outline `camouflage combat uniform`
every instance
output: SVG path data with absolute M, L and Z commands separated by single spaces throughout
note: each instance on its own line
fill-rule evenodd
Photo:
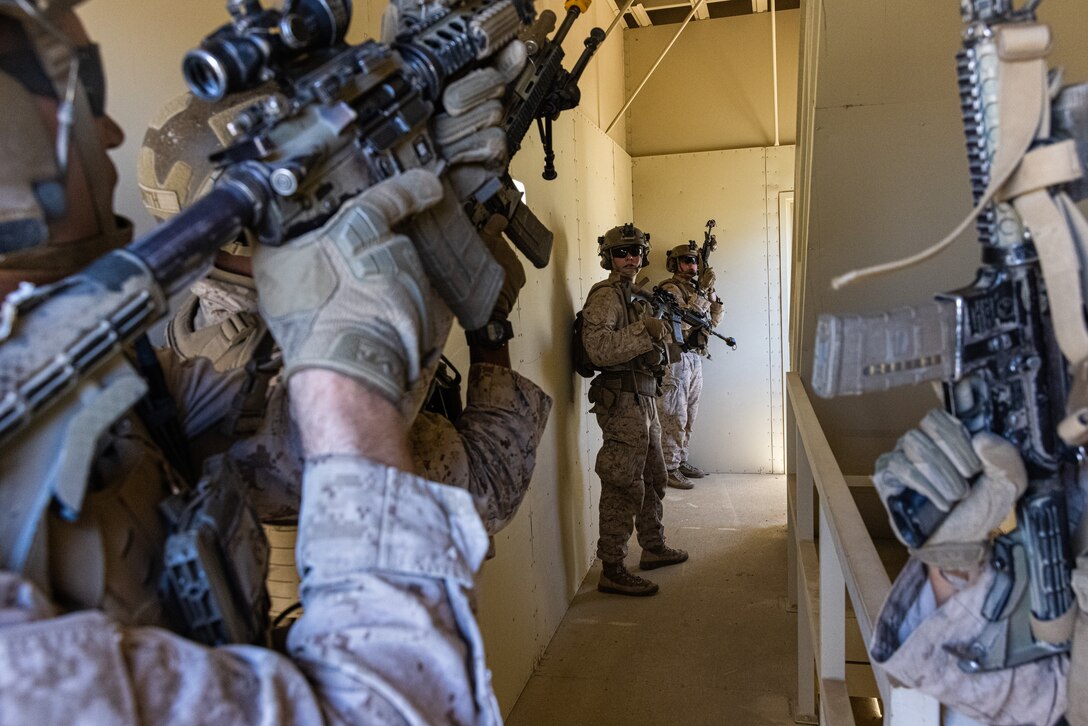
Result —
M 1069 659 L 1064 655 L 1054 655 L 1012 668 L 967 674 L 959 666 L 959 658 L 954 652 L 972 642 L 986 623 L 981 613 L 994 572 L 986 566 L 977 580 L 960 590 L 938 609 L 933 602 L 925 566 L 912 557 L 895 582 L 877 620 L 870 646 L 872 661 L 905 686 L 923 691 L 962 714 L 987 724 L 1047 726 L 1058 722 L 1066 708 Z M 929 607 L 917 605 L 928 596 Z
M 0 722 L 25 723 L 32 717 L 52 723 L 242 723 L 501 723 L 469 601 L 474 575 L 488 548 L 486 533 L 498 531 L 513 517 L 527 490 L 551 401 L 533 382 L 502 366 L 474 365 L 469 374 L 468 404 L 458 424 L 424 413 L 412 428 L 410 438 L 418 468 L 433 481 L 350 455 L 304 461 L 291 427 L 284 387 L 269 375 L 265 403 L 244 439 L 224 428 L 254 375 L 244 367 L 256 354 L 265 326 L 254 313 L 248 279 L 218 272 L 196 287 L 200 295 L 184 301 L 166 333 L 175 351 L 160 354 L 168 384 L 178 397 L 183 428 L 203 452 L 224 452 L 262 519 L 299 518 L 298 566 L 304 575 L 299 590 L 304 612 L 289 632 L 288 656 L 253 646 L 206 648 L 165 630 L 122 623 L 100 611 L 82 610 L 61 617 L 31 584 L 12 573 L 0 572 Z M 435 484 L 438 475 L 455 487 Z
M 672 471 L 678 468 L 682 462 L 687 461 L 690 436 L 697 413 L 703 384 L 702 357 L 706 355 L 705 340 L 702 349 L 683 352 L 680 359 L 668 366 L 663 382 L 659 405 L 662 434 L 662 448 L 667 470 Z M 700 313 L 709 312 L 712 325 L 716 327 L 721 322 L 723 307 L 720 301 L 712 303 L 704 297 L 697 294 L 694 285 L 677 275 L 661 283 L 661 287 L 672 294 L 685 306 Z M 684 326 L 683 332 L 687 336 L 689 326 Z
M 337 456 L 307 461 L 298 551 L 304 612 L 287 639 L 289 658 L 266 648 L 243 646 L 207 648 L 160 628 L 126 628 L 100 611 L 83 610 L 59 617 L 38 590 L 12 573 L 0 572 L 0 721 L 5 723 L 308 724 L 330 723 L 497 724 L 501 722 L 470 601 L 473 577 L 487 549 L 487 539 L 469 494 L 359 457 Z
M 595 470 L 602 482 L 597 555 L 605 564 L 624 561 L 633 525 L 642 549 L 658 550 L 664 546 L 662 507 L 667 478 L 661 447 L 661 434 L 656 403 L 659 382 L 668 356 L 657 347 L 641 321 L 650 314 L 645 303 L 631 300 L 630 284 L 614 271 L 605 282 L 599 283 L 590 291 L 582 311 L 584 319 L 583 342 L 590 359 L 603 370 L 590 384 L 589 399 L 603 433 L 603 445 L 597 456 Z
M 551 399 L 536 384 L 511 369 L 489 364 L 475 364 L 469 369 L 466 407 L 457 422 L 423 410 L 414 420 L 409 433 L 409 445 L 417 472 L 428 479 L 468 490 L 475 500 L 489 534 L 496 534 L 513 518 L 528 488 L 535 465 L 535 454 L 551 408 Z M 258 339 L 265 333 L 264 323 L 257 314 L 251 279 L 217 270 L 194 288 L 195 294 L 183 302 L 167 330 L 167 341 L 181 360 L 210 359 L 216 370 L 238 377 L 260 347 Z M 296 436 L 292 432 L 284 387 L 280 385 L 274 355 L 266 373 L 267 407 L 262 402 L 236 402 L 232 408 L 243 411 L 242 420 L 253 418 L 245 437 L 231 443 L 227 453 L 240 476 L 262 521 L 291 520 L 297 516 L 303 461 Z

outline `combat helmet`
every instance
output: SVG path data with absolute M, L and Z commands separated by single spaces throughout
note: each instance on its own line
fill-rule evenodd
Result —
M 642 245 L 646 251 L 642 258 L 642 267 L 646 267 L 649 263 L 650 239 L 651 235 L 642 231 L 631 223 L 614 227 L 598 238 L 598 251 L 601 266 L 606 270 L 612 271 L 612 257 L 610 252 L 613 248 L 626 245 L 637 244 Z
M 243 110 L 271 92 L 269 88 L 258 88 L 233 94 L 217 102 L 206 102 L 189 93 L 182 94 L 166 102 L 149 124 L 137 156 L 137 180 L 142 202 L 149 213 L 159 221 L 168 220 L 210 191 L 221 172 L 210 160 L 211 155 L 229 145 L 233 137 L 227 126 Z M 249 255 L 249 248 L 244 239 L 223 247 L 232 254 Z
M 676 273 L 678 268 L 677 258 L 687 256 L 694 256 L 698 259 L 698 249 L 694 240 L 684 244 L 678 245 L 666 252 L 666 258 L 665 265 L 668 272 Z

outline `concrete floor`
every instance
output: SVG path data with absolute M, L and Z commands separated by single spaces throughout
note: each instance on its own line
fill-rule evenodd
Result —
M 600 562 L 592 567 L 507 721 L 508 726 L 541 726 L 559 724 L 603 726 L 792 725 L 791 704 L 796 702 L 796 614 L 786 610 L 786 500 L 784 476 L 752 475 L 709 475 L 689 491 L 667 489 L 664 518 L 668 545 L 689 550 L 689 562 L 641 574 L 661 585 L 659 594 L 645 599 L 597 593 Z M 641 551 L 632 537 L 627 564 L 635 572 Z

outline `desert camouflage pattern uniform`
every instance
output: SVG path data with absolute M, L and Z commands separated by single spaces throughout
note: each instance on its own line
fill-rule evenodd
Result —
M 986 623 L 981 613 L 993 576 L 993 570 L 985 566 L 975 581 L 960 590 L 933 612 L 919 614 L 924 618 L 912 629 L 903 625 L 929 585 L 925 565 L 913 556 L 896 580 L 879 615 L 870 646 L 872 661 L 904 685 L 921 690 L 966 716 L 987 724 L 1047 726 L 1058 722 L 1066 708 L 1069 659 L 1066 655 L 1055 655 L 1011 668 L 987 672 L 967 673 L 960 669 L 955 651 L 973 642 Z
M 474 574 L 487 550 L 487 539 L 470 494 L 359 457 L 341 456 L 309 460 L 305 466 L 298 552 L 304 612 L 290 632 L 286 655 L 255 646 L 206 647 L 155 627 L 125 627 L 99 610 L 59 615 L 37 589 L 13 573 L 0 572 L 0 718 L 4 723 L 307 724 L 501 724 L 470 602 Z
M 597 456 L 595 468 L 602 484 L 599 512 L 599 535 L 597 555 L 603 562 L 616 563 L 624 560 L 633 526 L 642 549 L 658 549 L 664 546 L 662 515 L 667 476 L 661 449 L 661 434 L 656 402 L 659 378 L 667 364 L 667 354 L 657 348 L 642 321 L 651 315 L 645 303 L 631 300 L 629 282 L 613 271 L 607 280 L 592 287 L 583 308 L 583 342 L 590 359 L 603 370 L 590 384 L 589 399 L 603 434 L 603 445 Z
M 697 414 L 703 385 L 702 358 L 707 355 L 705 345 L 700 349 L 682 353 L 679 360 L 669 365 L 662 386 L 662 393 L 658 400 L 662 434 L 662 448 L 667 470 L 672 471 L 688 458 L 690 437 Z M 700 313 L 709 311 L 712 324 L 715 328 L 721 322 L 723 307 L 720 302 L 712 303 L 697 293 L 692 283 L 676 275 L 659 284 L 662 288 L 673 294 L 683 305 Z M 690 326 L 683 325 L 683 333 L 687 334 Z
M 535 464 L 535 454 L 551 408 L 551 398 L 533 382 L 507 367 L 476 363 L 469 369 L 466 406 L 457 423 L 424 410 L 415 418 L 408 436 L 416 471 L 428 479 L 464 489 L 472 494 L 489 534 L 497 533 L 513 518 L 527 491 Z M 251 361 L 265 327 L 258 314 L 251 279 L 218 270 L 193 288 L 193 295 L 184 302 L 168 327 L 167 342 L 183 361 L 210 360 L 215 369 L 240 381 L 245 379 L 243 368 Z M 268 377 L 266 409 L 262 404 L 248 435 L 230 444 L 227 454 L 238 471 L 263 522 L 293 520 L 297 517 L 304 458 L 292 427 L 285 390 L 276 371 Z M 245 408 L 240 401 L 234 408 Z
M 252 645 L 206 648 L 166 630 L 141 626 L 158 618 L 118 621 L 127 601 L 107 613 L 84 609 L 63 616 L 38 589 L 14 573 L 0 572 L 0 722 L 137 723 L 438 723 L 501 724 L 470 602 L 474 574 L 488 549 L 487 532 L 497 531 L 513 517 L 526 492 L 552 400 L 530 381 L 500 366 L 476 365 L 470 370 L 468 404 L 458 425 L 428 418 L 411 431 L 418 466 L 432 477 L 443 474 L 456 488 L 356 457 L 342 456 L 303 461 L 290 421 L 284 387 L 269 375 L 265 406 L 250 435 L 234 441 L 238 404 L 254 375 L 246 369 L 264 333 L 248 279 L 217 271 L 183 302 L 166 333 L 173 350 L 159 352 L 167 383 L 177 398 L 182 426 L 201 452 L 226 455 L 262 519 L 299 519 L 298 566 L 305 575 L 298 590 L 303 609 L 288 638 L 288 656 Z M 161 457 L 139 456 L 150 467 L 167 468 Z

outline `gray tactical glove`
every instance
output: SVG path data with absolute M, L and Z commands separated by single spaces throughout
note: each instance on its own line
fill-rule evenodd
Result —
M 283 354 L 286 376 L 305 368 L 323 368 L 343 373 L 373 388 L 396 405 L 401 405 L 405 392 L 419 377 L 421 362 L 444 342 L 445 331 L 440 330 L 433 308 L 435 298 L 410 239 L 390 230 L 393 225 L 441 200 L 442 186 L 435 174 L 417 168 L 373 186 L 342 206 L 335 216 L 321 228 L 280 247 L 257 246 L 253 253 L 254 276 L 259 292 L 259 308 Z
M 1019 453 L 1013 445 L 993 433 L 983 432 L 970 438 L 962 423 L 945 411 L 934 409 L 924 417 L 917 430 L 911 430 L 901 438 L 895 450 L 878 458 L 873 480 L 883 501 L 909 488 L 922 494 L 948 515 L 922 547 L 911 552 L 924 562 L 946 569 L 968 569 L 982 561 L 988 551 L 990 534 L 1001 524 L 1027 486 L 1027 474 Z M 903 538 L 892 520 L 892 527 L 898 537 Z

